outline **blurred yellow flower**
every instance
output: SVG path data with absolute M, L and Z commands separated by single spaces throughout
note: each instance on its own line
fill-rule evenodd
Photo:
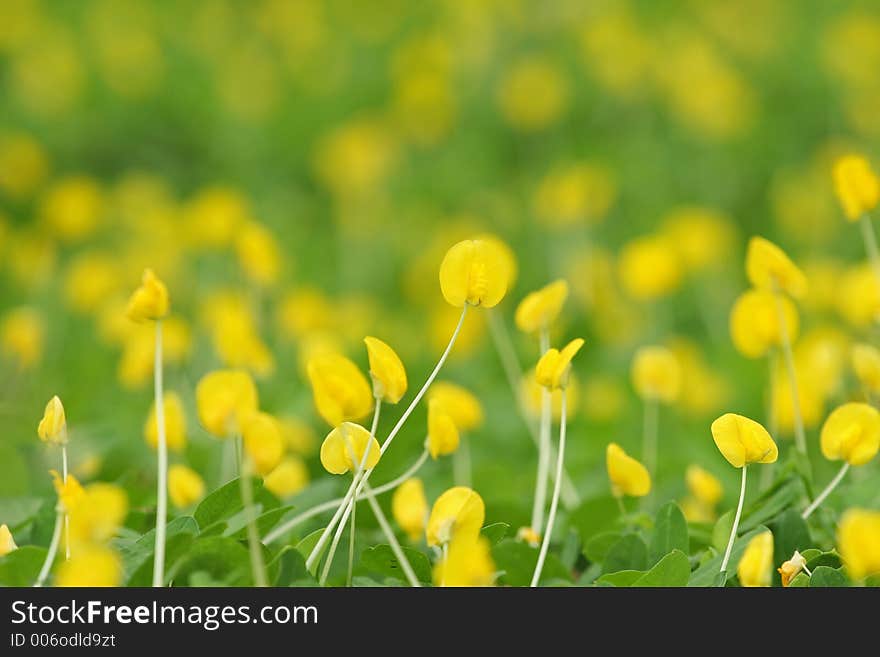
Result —
M 622 248 L 618 262 L 618 271 L 624 290 L 633 298 L 639 300 L 651 300 L 667 296 L 679 288 L 682 280 L 683 266 L 675 247 L 669 239 L 661 235 L 651 235 L 638 238 L 629 242 Z
M 68 434 L 64 407 L 59 397 L 56 395 L 51 398 L 45 407 L 44 414 L 38 425 L 37 432 L 41 441 L 50 443 L 56 445 L 66 445 L 68 441 Z
M 451 415 L 437 398 L 430 398 L 428 406 L 428 424 L 427 449 L 435 461 L 438 456 L 451 454 L 457 450 L 460 440 L 459 432 Z
M 94 179 L 84 176 L 72 176 L 57 180 L 42 197 L 41 214 L 52 235 L 66 242 L 80 241 L 92 235 L 98 227 L 101 220 L 104 208 L 103 194 L 98 184 Z
M 7 524 L 0 524 L 0 557 L 5 556 L 18 548 L 10 531 Z
M 78 552 L 80 547 L 91 544 L 104 543 L 113 538 L 128 512 L 128 500 L 126 492 L 118 485 L 98 482 L 86 486 L 82 495 L 69 513 L 70 538 L 73 555 Z
M 836 408 L 829 416 L 822 427 L 820 438 L 821 451 L 828 460 L 843 460 L 854 466 L 862 465 L 870 461 L 880 449 L 880 413 L 872 406 L 862 403 L 846 403 Z
M 620 417 L 627 404 L 626 392 L 623 384 L 613 377 L 602 374 L 593 374 L 583 386 L 583 392 L 581 396 L 577 380 L 572 376 L 565 391 L 568 396 L 567 405 L 569 414 L 574 415 L 577 407 L 579 398 L 583 398 L 584 411 L 587 417 L 596 422 L 610 422 Z M 537 417 L 539 413 L 539 397 L 534 399 L 529 405 L 535 404 L 533 411 Z M 552 403 L 554 410 L 558 401 L 556 397 L 561 397 L 562 391 L 554 391 Z M 555 411 L 553 420 L 557 419 Z
M 40 312 L 33 308 L 27 307 L 19 307 L 7 312 L 0 323 L 0 347 L 5 356 L 16 363 L 23 370 L 30 369 L 40 361 L 43 355 L 46 331 L 44 318 Z
M 870 575 L 880 574 L 880 512 L 871 510 L 853 508 L 845 512 L 839 523 L 837 530 L 837 547 L 849 575 L 853 581 L 858 582 Z
M 517 306 L 515 314 L 515 322 L 518 328 L 527 333 L 535 333 L 548 330 L 550 326 L 558 317 L 569 294 L 569 286 L 565 280 L 559 279 L 534 292 L 529 293 Z
M 393 170 L 397 157 L 397 145 L 392 135 L 381 122 L 370 118 L 355 118 L 337 127 L 320 139 L 313 156 L 313 167 L 318 178 L 333 194 L 340 198 L 355 197 L 374 191 Z
M 433 402 L 453 419 L 452 420 L 459 429 L 466 432 L 477 428 L 483 423 L 484 415 L 482 405 L 475 395 L 463 387 L 448 381 L 437 381 L 429 388 L 428 397 L 429 402 Z
M 167 316 L 169 311 L 169 296 L 166 286 L 155 274 L 151 269 L 146 269 L 143 274 L 141 285 L 133 292 L 129 300 L 127 312 L 128 317 L 134 321 L 139 322 L 151 320 L 160 320 Z
M 797 375 L 798 394 L 800 405 L 800 414 L 805 428 L 811 429 L 817 426 L 821 422 L 825 409 L 825 397 L 822 391 L 822 385 L 815 377 L 806 372 L 799 371 Z M 795 429 L 795 418 L 794 405 L 791 384 L 781 363 L 776 365 L 775 383 L 771 399 L 780 435 L 790 435 Z
M 418 541 L 424 530 L 429 510 L 422 481 L 417 478 L 410 478 L 403 482 L 393 493 L 391 503 L 392 514 L 395 520 L 402 530 L 407 534 L 411 541 Z
M 258 394 L 252 378 L 245 372 L 233 370 L 218 370 L 204 375 L 196 386 L 196 402 L 199 419 L 204 428 L 217 438 L 228 438 L 241 433 L 244 419 L 258 410 Z
M 280 427 L 276 419 L 267 413 L 256 412 L 245 415 L 242 419 L 241 429 L 244 451 L 258 474 L 265 476 L 277 467 L 280 462 L 284 452 L 284 446 Z
M 264 225 L 248 220 L 237 232 L 235 236 L 235 246 L 240 267 L 247 277 L 256 284 L 262 287 L 270 287 L 276 284 L 279 278 L 282 264 L 282 258 L 279 246 L 273 234 Z
M 807 564 L 806 560 L 799 551 L 795 550 L 791 558 L 783 563 L 777 570 L 781 577 L 781 582 L 783 587 L 788 587 L 793 579 L 801 572 L 805 570 Z
M 880 286 L 874 273 L 868 264 L 854 266 L 847 269 L 841 278 L 837 291 L 837 307 L 844 319 L 851 325 L 857 328 L 865 328 L 877 322 L 880 317 Z
M 457 112 L 457 103 L 453 84 L 447 75 L 423 70 L 399 78 L 394 85 L 393 111 L 399 127 L 415 143 L 428 146 L 437 144 L 450 133 L 453 128 Z
M 389 345 L 375 337 L 368 336 L 363 339 L 367 349 L 370 367 L 369 369 L 372 380 L 374 397 L 388 403 L 397 404 L 407 391 L 407 376 L 403 363 L 397 354 Z
M 506 72 L 497 89 L 497 101 L 503 117 L 513 128 L 525 132 L 533 132 L 542 130 L 557 122 L 568 110 L 570 92 L 568 80 L 554 63 L 544 57 L 532 56 L 515 62 Z
M 541 179 L 535 191 L 532 204 L 536 218 L 544 225 L 553 228 L 563 228 L 586 225 L 594 225 L 604 219 L 616 199 L 617 187 L 611 172 L 602 165 L 585 162 L 578 162 L 559 167 L 551 171 Z
M 331 426 L 337 426 L 343 422 L 360 420 L 369 414 L 373 407 L 374 400 L 370 386 L 363 374 L 351 360 L 339 354 L 329 353 L 316 355 L 308 363 L 307 367 L 309 380 L 311 384 L 315 406 L 320 416 Z
M 750 540 L 737 567 L 737 574 L 742 587 L 770 587 L 771 581 L 773 558 L 773 536 L 770 530 L 757 535 Z
M 191 468 L 182 464 L 172 464 L 168 470 L 168 493 L 173 504 L 178 508 L 186 508 L 202 499 L 205 492 L 205 484 L 201 476 Z
M 67 302 L 72 309 L 81 313 L 89 313 L 95 311 L 110 298 L 117 294 L 121 289 L 120 283 L 121 275 L 118 265 L 109 255 L 98 252 L 89 252 L 76 257 L 68 267 L 64 277 L 64 291 Z
M 433 581 L 436 586 L 453 587 L 475 587 L 491 586 L 494 580 L 496 569 L 492 558 L 488 539 L 478 535 L 462 535 L 456 534 L 450 542 L 446 555 L 435 565 L 433 573 Z
M 696 464 L 690 464 L 687 469 L 685 478 L 687 487 L 690 493 L 697 501 L 712 510 L 720 501 L 723 495 L 723 488 L 720 480 L 708 471 Z
M 371 435 L 369 431 L 360 425 L 350 422 L 343 422 L 329 433 L 322 444 L 320 452 L 320 459 L 324 468 L 331 474 L 344 474 L 349 471 L 354 472 L 358 471 L 367 451 L 364 469 L 372 469 L 378 463 L 381 453 L 381 448 L 376 438 Z
M 152 375 L 155 362 L 155 332 L 152 326 L 133 324 L 127 320 L 129 326 L 124 330 L 123 343 L 123 350 L 118 369 L 118 375 L 121 383 L 127 388 L 138 388 L 147 383 Z M 188 356 L 191 346 L 191 335 L 189 325 L 178 317 L 170 316 L 163 321 L 163 364 L 180 363 Z
M 310 478 L 308 469 L 300 457 L 288 455 L 284 457 L 278 465 L 263 478 L 264 487 L 279 498 L 284 499 L 298 493 L 307 487 Z
M 55 585 L 61 587 L 116 587 L 122 585 L 123 573 L 123 568 L 121 560 L 115 551 L 109 547 L 99 546 L 88 546 L 72 555 L 70 559 L 65 561 L 59 566 L 55 579 Z
M 696 206 L 685 206 L 670 211 L 662 221 L 662 233 L 669 238 L 670 243 L 676 250 L 685 269 L 691 272 L 698 272 L 711 268 L 716 268 L 730 259 L 737 236 L 736 228 L 728 217 L 713 209 Z
M 806 294 L 808 289 L 806 276 L 780 248 L 768 240 L 759 236 L 755 236 L 750 239 L 746 257 L 746 273 L 749 280 L 756 289 L 772 292 L 779 290 L 785 292 L 795 299 L 803 298 Z
M 467 487 L 453 487 L 439 496 L 432 507 L 426 528 L 426 539 L 429 547 L 442 545 L 448 543 L 457 537 L 467 537 L 476 538 L 479 534 L 485 519 L 485 505 L 479 494 Z
M 631 376 L 634 388 L 642 399 L 667 403 L 671 403 L 678 399 L 681 389 L 681 383 L 682 375 L 680 363 L 671 350 L 662 346 L 646 346 L 638 349 L 633 359 L 631 371 Z
M 799 315 L 795 305 L 787 296 L 778 301 L 772 292 L 761 290 L 748 290 L 739 296 L 732 307 L 729 323 L 732 341 L 736 349 L 747 358 L 759 358 L 765 356 L 771 348 L 780 347 L 783 342 L 783 333 L 779 315 L 779 306 L 781 302 L 786 332 L 790 342 L 796 342 L 799 330 Z
M 880 393 L 880 351 L 875 346 L 864 343 L 857 343 L 852 347 L 851 356 L 851 360 L 852 366 L 861 385 L 865 387 L 869 393 L 874 394 Z
M 617 443 L 609 443 L 606 449 L 606 466 L 613 494 L 617 497 L 623 496 L 642 497 L 648 494 L 651 489 L 651 478 L 646 468 L 639 461 L 629 456 Z
M 25 133 L 17 132 L 0 134 L 0 188 L 7 196 L 17 199 L 22 199 L 31 196 L 44 181 L 48 173 L 49 165 L 48 157 L 40 144 L 31 136 Z
M 536 548 L 540 546 L 541 542 L 541 537 L 532 527 L 521 527 L 517 532 L 517 540 L 527 543 L 530 547 Z
M 68 474 L 66 481 L 56 470 L 50 470 L 50 474 L 53 479 L 53 486 L 58 497 L 59 503 L 66 513 L 69 513 L 75 509 L 85 496 L 85 491 L 76 477 L 72 474 Z
M 190 243 L 195 247 L 207 249 L 220 249 L 230 245 L 240 228 L 250 216 L 247 200 L 240 191 L 229 187 L 212 186 L 201 189 L 196 196 L 187 203 L 184 209 L 184 231 Z
M 701 348 L 691 339 L 677 336 L 666 343 L 681 367 L 681 391 L 677 403 L 685 413 L 701 418 L 715 413 L 724 406 L 731 393 L 731 386 L 725 377 L 711 369 Z
M 571 361 L 584 344 L 584 339 L 578 338 L 571 341 L 561 350 L 551 348 L 541 357 L 535 369 L 535 379 L 537 383 L 548 389 L 564 389 L 568 385 L 571 369 Z
M 163 405 L 165 424 L 165 436 L 168 449 L 174 452 L 181 452 L 187 445 L 186 417 L 182 400 L 178 394 L 172 391 L 165 391 L 163 399 Z M 144 437 L 148 445 L 154 449 L 158 447 L 158 436 L 155 401 L 151 406 L 144 428 Z
M 301 338 L 309 334 L 333 329 L 334 310 L 332 301 L 319 290 L 311 288 L 300 288 L 286 294 L 279 303 L 277 314 L 277 321 L 283 336 L 289 338 Z
M 509 260 L 495 242 L 481 240 L 464 240 L 451 247 L 447 252 L 442 261 L 439 274 L 441 289 L 444 299 L 452 306 L 461 307 L 466 304 L 490 308 L 498 304 L 507 292 L 510 273 Z
M 848 221 L 856 221 L 876 207 L 880 201 L 880 179 L 871 167 L 867 159 L 859 155 L 846 155 L 835 162 L 833 170 L 833 178 L 835 191 Z
M 594 416 L 618 412 L 625 402 L 621 391 L 601 386 L 602 382 L 598 381 L 598 389 L 594 389 L 595 397 L 588 397 L 586 393 L 581 394 L 580 387 L 574 372 L 569 372 L 567 385 L 564 389 L 556 388 L 551 390 L 551 418 L 555 421 L 559 421 L 561 417 L 561 410 L 562 394 L 566 396 L 567 417 L 572 417 L 576 414 L 582 397 Z M 523 377 L 521 390 L 523 395 L 527 413 L 535 419 L 539 418 L 541 413 L 543 392 L 547 389 L 537 382 L 535 375 L 535 369 L 530 369 Z M 591 378 L 587 384 L 588 387 L 595 381 Z M 621 393 L 620 398 L 616 397 L 617 393 Z M 609 403 L 608 407 L 604 405 L 605 401 Z M 614 407 L 619 402 L 620 406 Z
M 295 417 L 286 416 L 279 418 L 282 437 L 286 449 L 296 454 L 303 456 L 309 456 L 315 452 L 317 445 L 317 436 L 315 431 L 310 425 Z
M 769 434 L 761 424 L 743 416 L 731 413 L 727 413 L 716 419 L 711 426 L 711 432 L 715 443 L 721 453 L 732 466 L 739 468 L 752 463 L 772 463 L 776 461 L 778 456 L 778 448 Z
M 655 56 L 655 48 L 647 31 L 641 27 L 626 4 L 616 3 L 603 7 L 602 11 L 584 21 L 580 41 L 585 63 L 599 83 L 614 95 L 629 100 L 643 95 L 650 86 L 651 64 Z

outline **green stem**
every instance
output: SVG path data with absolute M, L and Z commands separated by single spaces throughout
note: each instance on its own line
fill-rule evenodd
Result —
M 541 548 L 536 566 L 531 582 L 531 588 L 537 587 L 548 551 L 557 511 L 561 487 L 562 472 L 564 460 L 566 433 L 566 401 L 565 388 L 562 392 L 560 427 L 559 443 L 556 467 L 556 477 L 546 529 L 544 534 Z
M 167 484 L 168 462 L 165 417 L 164 412 L 162 323 L 157 319 L 156 324 L 155 347 L 154 383 L 155 410 L 157 430 L 157 508 L 154 555 L 153 579 L 152 583 L 154 587 L 164 587 L 164 574 L 167 510 Z
M 722 575 L 726 573 L 728 564 L 736 537 L 741 516 L 745 497 L 747 474 L 747 466 L 743 464 L 742 471 L 741 491 L 738 504 L 725 554 L 719 571 Z
M 251 477 L 247 470 L 243 457 L 239 462 L 239 478 L 241 498 L 245 511 L 247 530 L 248 545 L 254 585 L 258 587 L 267 587 L 268 583 L 260 539 L 256 521 L 253 492 Z M 239 450 L 242 455 L 244 450 Z
M 48 577 L 50 571 L 56 557 L 60 541 L 65 513 L 59 502 L 53 534 L 47 554 L 36 581 L 33 587 L 42 587 Z
M 847 473 L 850 467 L 850 463 L 844 463 L 844 464 L 836 475 L 828 485 L 804 511 L 802 514 L 802 519 L 806 520 L 824 501 L 839 484 Z

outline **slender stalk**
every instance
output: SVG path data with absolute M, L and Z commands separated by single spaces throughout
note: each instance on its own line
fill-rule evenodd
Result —
M 792 396 L 793 414 L 795 434 L 795 442 L 797 450 L 803 455 L 807 455 L 806 441 L 795 365 L 793 355 L 790 335 L 784 312 L 782 293 L 777 286 L 774 292 L 775 297 L 782 344 L 782 351 L 787 370 Z
M 541 392 L 541 408 L 536 483 L 531 522 L 532 530 L 541 535 L 543 529 L 550 462 L 551 407 L 552 399 L 550 390 L 542 387 Z M 546 353 L 549 348 L 549 331 L 545 326 L 540 333 L 540 356 Z
M 507 328 L 497 310 L 494 308 L 487 310 L 489 321 L 490 334 L 510 388 L 513 393 L 519 415 L 527 427 L 530 436 L 537 449 L 540 445 L 539 428 L 531 417 L 526 404 L 522 383 L 523 373 Z M 580 505 L 580 497 L 567 471 L 563 471 L 563 478 L 561 500 L 566 509 L 573 509 Z M 555 452 L 551 451 L 551 462 L 555 457 Z
M 802 519 L 806 520 L 824 501 L 839 484 L 847 473 L 850 467 L 850 463 L 844 463 L 844 464 L 836 475 L 827 486 L 805 510 L 802 514 Z
M 742 475 L 741 490 L 738 504 L 732 527 L 730 536 L 726 550 L 719 572 L 722 574 L 726 573 L 728 563 L 736 537 L 744 503 L 747 475 L 747 466 L 743 464 L 742 471 Z
M 268 583 L 258 528 L 256 522 L 252 484 L 251 478 L 242 457 L 239 466 L 239 473 L 240 493 L 245 512 L 249 553 L 254 584 L 258 587 L 267 587 Z M 243 449 L 239 451 L 243 456 Z
M 337 498 L 317 505 L 294 517 L 270 532 L 264 537 L 263 542 L 267 544 L 273 542 L 295 527 L 316 516 L 339 507 L 343 502 L 345 498 Z M 429 455 L 427 451 L 423 451 L 417 460 L 402 474 L 388 482 L 371 489 L 374 496 L 383 494 L 398 487 L 402 483 L 415 475 L 426 462 Z M 359 501 L 367 499 L 368 495 L 365 493 L 355 498 Z
M 62 528 L 64 524 L 63 519 L 66 517 L 63 509 L 59 503 L 56 516 L 56 520 L 50 545 L 47 554 L 36 581 L 33 587 L 42 587 L 48 576 L 57 554 L 62 532 Z
M 446 572 L 448 564 L 448 543 L 443 543 L 441 551 L 441 556 L 443 564 L 440 586 L 445 588 L 446 584 Z
M 531 583 L 533 588 L 538 585 L 548 550 L 558 507 L 560 492 L 565 448 L 567 415 L 565 388 L 562 393 L 559 443 L 556 467 L 556 477 L 547 524 L 538 559 Z
M 872 222 L 868 214 L 864 214 L 860 220 L 860 224 L 867 253 L 876 277 L 878 285 L 880 285 L 880 250 L 878 250 L 878 246 Z
M 384 454 L 414 409 L 418 404 L 438 374 L 449 355 L 455 343 L 460 332 L 469 306 L 465 304 L 456 327 L 446 347 L 434 369 L 381 446 L 380 454 Z M 351 499 L 359 495 L 372 472 L 372 468 L 367 470 L 357 484 L 353 483 L 342 503 L 328 526 L 322 534 L 306 561 L 307 570 L 311 571 L 327 544 L 336 522 L 345 523 L 351 510 L 350 503 Z
M 649 399 L 644 401 L 643 416 L 643 440 L 642 455 L 645 466 L 652 478 L 655 477 L 657 459 L 658 439 L 658 425 L 659 405 L 657 399 Z
M 768 431 L 771 436 L 776 436 L 778 433 L 778 415 L 776 411 L 775 399 L 776 395 L 777 381 L 776 352 L 772 347 L 768 354 L 768 394 L 766 407 L 767 425 Z M 761 490 L 767 489 L 772 483 L 775 463 L 771 463 L 761 470 L 760 485 Z
M 154 374 L 154 389 L 157 432 L 157 451 L 158 455 L 157 472 L 157 509 L 153 577 L 153 587 L 164 587 L 164 572 L 166 533 L 167 509 L 167 482 L 168 462 L 165 417 L 164 412 L 162 323 L 157 319 L 156 324 Z
M 367 500 L 382 530 L 410 585 L 417 588 L 421 586 L 408 559 L 405 554 L 390 525 L 387 518 L 375 498 L 373 489 L 367 484 L 365 488 L 367 495 Z
M 456 486 L 472 487 L 472 471 L 470 447 L 467 435 L 462 435 L 460 441 L 459 446 L 453 454 L 453 478 Z
M 66 560 L 70 560 L 70 534 L 69 515 L 65 511 L 64 518 L 64 530 L 65 556 Z M 69 471 L 67 445 L 62 443 L 62 474 L 63 482 L 66 486 Z
M 625 505 L 623 499 L 622 495 L 619 494 L 614 496 L 616 500 L 621 514 L 621 519 L 625 519 L 627 513 Z
M 357 501 L 356 499 L 351 502 L 354 506 L 351 516 L 350 532 L 348 565 L 346 585 L 349 587 L 352 585 L 356 527 L 356 507 Z M 382 404 L 381 398 L 377 397 L 375 401 L 374 413 L 371 425 L 370 433 L 371 437 L 375 437 Z M 365 450 L 364 459 L 361 465 L 362 469 L 369 450 Z

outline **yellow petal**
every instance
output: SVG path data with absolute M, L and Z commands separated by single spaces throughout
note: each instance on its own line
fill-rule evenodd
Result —
M 200 421 L 207 431 L 219 438 L 227 438 L 241 433 L 241 426 L 244 418 L 257 411 L 258 405 L 257 391 L 252 378 L 246 372 L 237 370 L 217 370 L 202 377 L 196 387 L 196 402 Z
M 496 568 L 491 556 L 491 552 L 488 540 L 480 535 L 456 534 L 449 544 L 446 556 L 435 565 L 433 573 L 433 581 L 436 586 L 457 587 L 491 586 L 495 577 Z
M 838 159 L 834 164 L 833 173 L 833 180 L 835 192 L 848 220 L 855 221 L 876 207 L 880 201 L 880 181 L 866 158 L 858 155 L 848 155 Z
M 456 426 L 462 431 L 466 432 L 477 428 L 483 423 L 484 415 L 482 405 L 475 395 L 463 387 L 447 381 L 437 381 L 430 388 L 428 394 L 429 403 L 434 400 L 445 412 L 449 414 Z
M 264 477 L 264 487 L 277 496 L 283 499 L 291 496 L 303 490 L 309 484 L 309 473 L 305 463 L 297 456 L 287 456 L 279 463 L 277 467 Z
M 0 526 L 0 557 L 2 557 L 17 549 L 17 546 L 9 529 L 5 523 Z
M 681 367 L 679 362 L 672 351 L 665 347 L 659 346 L 647 346 L 639 349 L 634 356 L 631 374 L 634 387 L 638 393 L 643 399 L 670 403 L 678 399 L 681 389 Z
M 446 254 L 441 264 L 439 276 L 442 294 L 449 304 L 460 308 L 466 304 L 491 308 L 499 303 L 507 291 L 510 273 L 509 260 L 495 243 L 479 240 L 466 240 L 453 245 Z
M 364 468 L 371 469 L 378 463 L 381 453 L 381 448 L 378 442 L 367 429 L 357 424 L 349 422 L 344 422 L 330 432 L 322 444 L 320 452 L 320 459 L 324 468 L 332 474 L 343 474 L 350 471 L 355 471 L 359 468 L 369 444 L 369 451 Z
M 143 274 L 141 286 L 137 288 L 130 298 L 127 310 L 128 317 L 134 321 L 158 320 L 163 318 L 169 313 L 169 298 L 166 286 L 155 274 L 151 269 L 146 269 Z
M 43 417 L 39 423 L 37 431 L 39 437 L 42 441 L 51 443 L 57 445 L 66 445 L 68 440 L 66 420 L 64 408 L 59 397 L 56 395 L 47 403 Z
M 186 447 L 186 419 L 182 401 L 177 393 L 169 391 L 164 394 L 163 405 L 165 424 L 166 442 L 168 449 L 174 452 L 180 452 Z M 158 436 L 156 410 L 154 402 L 150 410 L 147 421 L 144 427 L 144 436 L 146 441 L 152 448 L 156 449 L 158 444 Z
M 847 403 L 838 407 L 829 415 L 822 428 L 820 439 L 822 453 L 829 460 L 843 460 L 854 466 L 862 465 L 870 461 L 880 449 L 880 413 L 873 407 L 864 403 Z
M 428 430 L 427 445 L 432 458 L 436 460 L 438 456 L 451 454 L 458 448 L 460 440 L 459 432 L 450 414 L 446 412 L 437 399 L 431 399 L 429 403 L 428 418 Z
M 533 333 L 547 329 L 558 316 L 569 293 L 568 283 L 561 279 L 555 281 L 540 289 L 527 295 L 517 307 L 515 315 L 515 323 L 520 330 L 529 333 Z
M 402 483 L 395 491 L 392 497 L 391 506 L 392 514 L 396 522 L 412 541 L 418 540 L 424 530 L 428 513 L 428 507 L 423 485 L 421 480 L 417 478 L 411 478 Z
M 651 479 L 647 470 L 640 462 L 629 456 L 617 443 L 610 443 L 606 450 L 606 464 L 609 478 L 615 495 L 626 495 L 634 497 L 641 497 L 647 495 L 651 488 Z
M 687 467 L 686 476 L 686 483 L 689 490 L 694 497 L 702 504 L 710 508 L 714 508 L 717 503 L 721 500 L 723 493 L 722 483 L 713 475 L 698 465 L 691 465 Z
M 775 462 L 778 456 L 777 446 L 764 427 L 753 420 L 737 414 L 727 413 L 716 419 L 711 426 L 711 432 L 716 445 L 728 462 L 735 467 L 739 468 L 752 463 L 770 463 Z
M 763 237 L 755 236 L 749 242 L 746 260 L 746 273 L 749 280 L 755 288 L 767 291 L 774 292 L 778 289 L 787 293 L 795 299 L 803 298 L 807 291 L 807 280 L 805 275 L 779 247 Z
M 373 382 L 373 390 L 374 396 L 395 405 L 405 395 L 407 388 L 407 376 L 403 363 L 395 351 L 387 344 L 377 338 L 368 336 L 364 338 L 368 353 L 370 372 Z
M 171 501 L 177 508 L 185 508 L 201 500 L 205 492 L 205 483 L 199 474 L 187 466 L 180 464 L 174 464 L 169 467 L 168 474 L 168 490 Z
M 454 487 L 443 493 L 435 502 L 432 508 L 426 529 L 426 538 L 429 546 L 441 545 L 450 541 L 455 536 L 469 536 L 476 537 L 481 530 L 485 517 L 485 506 L 481 497 L 472 489 L 465 487 Z
M 880 511 L 860 509 L 849 509 L 841 518 L 837 531 L 837 547 L 851 579 L 857 582 L 870 575 L 880 574 Z
M 117 587 L 122 583 L 123 571 L 121 560 L 115 551 L 107 547 L 94 545 L 88 546 L 74 554 L 60 565 L 55 580 L 55 585 L 61 587 Z
M 860 383 L 864 386 L 871 392 L 875 393 L 880 392 L 880 351 L 875 346 L 862 343 L 852 346 L 852 362 L 853 368 Z
M 374 401 L 371 388 L 364 376 L 355 364 L 347 358 L 337 353 L 323 353 L 310 358 L 307 367 L 308 375 L 312 388 L 314 401 L 317 411 L 326 422 L 332 426 L 337 426 L 343 422 L 363 419 L 372 411 Z
M 283 455 L 284 447 L 280 426 L 275 418 L 263 412 L 257 412 L 249 415 L 244 419 L 242 426 L 243 445 L 245 452 L 253 464 L 258 474 L 265 475 L 272 471 L 280 462 Z
M 740 583 L 743 587 L 770 587 L 773 561 L 773 535 L 769 530 L 753 537 L 748 544 L 738 565 L 737 572 Z
M 541 358 L 535 368 L 535 378 L 538 384 L 550 389 L 564 389 L 568 385 L 571 368 L 571 362 L 573 358 L 582 347 L 584 343 L 584 339 L 578 338 L 568 343 L 561 351 L 551 348 Z
M 774 293 L 760 290 L 749 290 L 739 297 L 732 308 L 729 322 L 732 341 L 737 350 L 748 358 L 757 358 L 765 356 L 771 347 L 781 346 L 783 335 L 779 319 L 778 301 Z M 794 343 L 797 339 L 799 328 L 799 318 L 796 306 L 788 297 L 781 299 L 785 321 L 785 327 L 790 343 Z

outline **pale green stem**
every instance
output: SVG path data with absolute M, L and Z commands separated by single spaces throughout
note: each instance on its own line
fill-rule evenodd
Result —
M 65 555 L 66 560 L 70 560 L 70 534 L 69 515 L 65 511 L 64 518 Z M 62 443 L 62 470 L 63 484 L 67 483 L 69 467 L 68 466 L 68 458 L 67 445 Z
M 742 471 L 741 491 L 729 539 L 719 572 L 722 574 L 726 573 L 727 567 L 736 537 L 744 503 L 747 477 L 747 466 L 743 464 Z
M 777 285 L 774 293 L 776 304 L 782 344 L 782 349 L 791 389 L 796 448 L 802 455 L 807 455 L 806 440 L 800 401 L 799 391 L 790 335 L 785 316 L 782 293 Z
M 245 512 L 249 553 L 254 584 L 258 587 L 267 587 L 268 583 L 266 571 L 255 513 L 252 483 L 250 474 L 245 466 L 243 454 L 245 450 L 241 449 L 242 458 L 239 463 L 239 480 L 241 497 Z
M 552 400 L 551 393 L 548 389 L 541 387 L 541 409 L 537 471 L 531 523 L 531 529 L 541 536 L 543 530 L 550 461 L 551 404 Z M 545 326 L 540 333 L 540 358 L 549 350 L 549 331 Z
M 390 525 L 387 518 L 373 495 L 373 492 L 368 483 L 365 488 L 367 495 L 367 500 L 378 522 L 388 541 L 391 548 L 401 567 L 408 581 L 412 587 L 419 587 L 421 586 L 408 559 L 405 554 Z
M 381 446 L 380 453 L 384 454 L 412 412 L 418 404 L 438 374 L 449 355 L 461 330 L 469 306 L 465 304 L 456 327 L 444 351 L 435 367 L 424 384 L 391 431 Z M 366 471 L 358 483 L 353 481 L 348 493 L 328 526 L 322 534 L 306 561 L 307 570 L 311 572 L 324 549 L 337 522 L 345 523 L 351 510 L 350 500 L 358 496 L 367 482 L 373 470 L 372 468 Z
M 56 519 L 52 537 L 47 554 L 36 581 L 33 587 L 42 587 L 48 576 L 57 554 L 63 528 L 65 513 L 59 502 L 57 510 Z
M 346 585 L 350 587 L 352 585 L 356 527 L 356 509 L 357 499 L 353 500 L 354 508 L 351 517 L 348 567 Z M 375 437 L 377 430 L 382 402 L 380 397 L 376 397 L 375 404 L 374 413 L 370 431 L 371 437 Z M 360 465 L 361 470 L 365 464 L 367 455 L 369 451 L 365 449 L 364 459 Z
M 864 214 L 860 219 L 860 223 L 867 253 L 873 269 L 877 282 L 880 287 L 880 251 L 878 247 L 873 225 L 868 214 Z
M 443 543 L 441 551 L 441 557 L 443 564 L 440 586 L 445 588 L 446 584 L 446 574 L 448 566 L 448 543 Z
M 656 475 L 657 454 L 658 446 L 658 426 L 659 404 L 656 399 L 646 399 L 644 402 L 643 415 L 643 439 L 642 456 L 645 466 L 652 478 Z
M 620 494 L 614 496 L 617 502 L 619 510 L 621 515 L 621 519 L 625 519 L 627 514 L 622 495 L 618 495 Z
M 535 570 L 531 582 L 531 587 L 537 587 L 548 551 L 559 502 L 565 448 L 567 415 L 565 390 L 563 388 L 562 393 L 559 443 L 556 467 L 556 477 L 547 524 Z
M 164 407 L 163 378 L 163 366 L 162 323 L 156 320 L 154 376 L 154 390 L 157 433 L 157 507 L 153 577 L 153 587 L 164 587 L 164 572 L 166 533 L 167 509 L 167 483 L 168 461 Z
M 850 463 L 844 463 L 844 464 L 836 475 L 827 486 L 805 510 L 802 514 L 802 519 L 806 520 L 824 501 L 839 484 L 847 473 L 850 467 Z

